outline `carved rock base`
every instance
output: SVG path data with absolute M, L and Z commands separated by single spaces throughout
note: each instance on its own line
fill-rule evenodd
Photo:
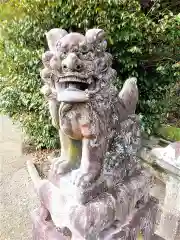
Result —
M 154 229 L 157 210 L 158 208 L 156 199 L 151 198 L 145 205 L 145 206 L 137 210 L 129 216 L 124 224 L 118 221 L 114 222 L 114 224 L 107 229 L 103 231 L 100 235 L 100 240 L 109 240 L 114 239 L 112 240 L 118 239 L 116 240 L 125 239 L 131 239 L 136 240 L 140 234 L 141 233 L 143 238 L 146 239 L 150 239 L 152 240 L 154 235 Z
M 101 181 L 97 184 L 97 188 L 99 187 L 98 195 L 93 195 L 93 198 L 87 204 L 80 204 L 75 195 L 77 189 L 72 183 L 72 177 L 77 170 L 75 170 L 70 174 L 62 177 L 58 184 L 56 181 L 56 186 L 51 182 L 47 180 L 42 181 L 38 190 L 42 205 L 40 209 L 36 210 L 33 214 L 33 224 L 34 240 L 64 240 L 68 239 L 79 240 L 86 240 L 91 239 L 95 240 L 114 239 L 131 239 L 136 240 L 136 237 L 141 231 L 144 235 L 144 239 L 150 240 L 154 233 L 154 225 L 157 208 L 155 200 L 149 198 L 149 192 L 152 182 L 151 176 L 143 170 L 135 173 L 129 178 L 116 185 L 107 186 L 105 181 Z M 100 182 L 104 186 L 102 189 Z M 108 181 L 108 176 L 105 177 Z
M 48 219 L 46 219 L 45 215 L 42 215 L 42 207 L 41 209 L 37 209 L 33 211 L 32 215 L 33 229 L 33 240 L 67 240 L 63 234 L 57 230 L 52 220 Z M 46 212 L 46 210 L 44 207 L 44 211 Z
M 130 240 L 134 240 L 138 239 L 139 234 L 142 234 L 143 239 L 151 240 L 155 239 L 154 236 L 154 228 L 157 210 L 157 204 L 156 200 L 151 198 L 145 205 L 145 206 L 137 210 L 129 216 L 124 224 L 119 221 L 115 220 L 109 227 L 98 234 L 98 237 L 96 232 L 92 233 L 89 236 L 83 237 L 75 233 L 72 237 L 70 230 L 67 228 L 61 229 L 57 229 L 52 220 L 50 219 L 46 219 L 40 214 L 40 210 L 38 209 L 33 212 L 33 240 L 79 240 L 93 239 L 104 240 L 115 240 L 115 239 L 119 240 L 121 239 L 126 240 L 126 239 Z

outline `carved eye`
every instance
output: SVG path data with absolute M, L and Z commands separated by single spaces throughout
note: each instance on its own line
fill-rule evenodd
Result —
M 78 52 L 78 48 L 79 47 L 75 46 L 71 49 L 71 52 L 76 52 L 74 53 Z
M 84 42 L 82 42 L 82 44 L 81 42 L 79 46 L 81 53 L 85 53 L 84 54 L 88 52 L 89 49 L 88 48 L 87 44 Z
M 88 47 L 87 46 L 83 46 L 82 49 L 82 53 L 87 53 L 88 51 Z
M 61 67 L 65 70 L 67 69 L 67 66 L 65 64 Z
M 82 69 L 82 65 L 78 64 L 77 63 L 76 70 L 78 71 Z
M 96 62 L 96 68 L 98 72 L 103 72 L 107 70 L 108 66 L 106 62 L 105 63 L 104 59 L 98 59 Z
M 101 63 L 100 66 L 101 70 L 103 71 L 107 70 L 107 66 L 108 67 L 106 63 Z
M 60 55 L 60 59 L 62 60 L 66 58 L 66 54 L 68 54 L 64 51 L 65 52 L 61 52 Z

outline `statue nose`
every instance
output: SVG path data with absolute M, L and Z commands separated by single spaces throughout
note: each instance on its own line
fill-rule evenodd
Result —
M 74 71 L 81 71 L 83 67 L 82 61 L 76 56 L 77 55 L 73 53 L 69 53 L 67 57 L 62 61 L 62 67 L 63 71 L 69 71 L 67 70 Z

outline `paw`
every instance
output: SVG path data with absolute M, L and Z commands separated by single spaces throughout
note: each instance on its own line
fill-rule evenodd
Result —
M 91 95 L 88 89 L 87 89 L 84 91 L 87 98 L 90 99 Z
M 99 90 L 100 89 L 94 90 L 90 90 L 86 89 L 85 92 L 85 93 L 89 100 L 94 97 L 94 96 Z
M 61 158 L 57 158 L 52 165 L 52 166 L 51 170 L 52 174 L 58 175 L 65 174 L 71 170 L 72 169 L 72 165 L 66 160 L 62 160 Z
M 59 129 L 59 122 L 53 118 L 52 119 L 52 123 L 53 127 L 56 127 L 54 128 Z
M 80 173 L 78 174 L 77 174 L 73 182 L 77 187 L 84 188 L 90 187 L 95 178 L 93 174 L 89 173 L 84 174 Z

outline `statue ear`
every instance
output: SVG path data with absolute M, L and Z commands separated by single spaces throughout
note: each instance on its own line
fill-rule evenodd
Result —
M 61 30 L 62 36 L 63 37 L 69 33 L 64 29 L 60 28 L 59 27 L 60 32 Z
M 100 31 L 98 31 L 96 36 L 96 40 L 101 40 L 105 39 L 106 35 L 105 31 L 101 29 L 98 30 Z
M 56 46 L 57 42 L 61 40 L 62 38 L 68 34 L 69 33 L 65 30 L 60 28 L 54 28 L 45 33 L 49 49 L 51 50 L 49 51 L 56 52 Z
M 85 37 L 87 41 L 88 42 L 93 43 L 100 42 L 104 39 L 106 34 L 105 34 L 104 30 L 100 29 L 90 29 L 86 32 Z

